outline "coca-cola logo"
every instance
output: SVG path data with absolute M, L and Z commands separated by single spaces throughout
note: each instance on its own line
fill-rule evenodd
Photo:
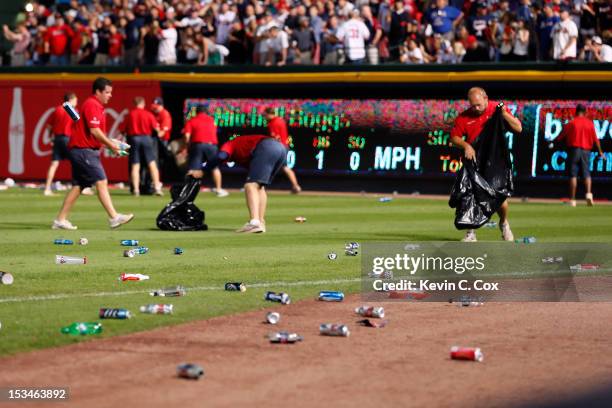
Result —
M 49 119 L 55 108 L 51 107 L 46 110 L 40 117 L 34 129 L 32 137 L 32 146 L 34 154 L 40 157 L 48 156 L 52 154 L 52 135 L 47 126 Z M 111 138 L 122 139 L 119 131 L 119 127 L 129 110 L 125 109 L 119 112 L 111 108 L 104 109 L 108 118 L 112 124 L 109 128 L 108 125 L 109 121 L 107 119 L 107 136 Z M 106 157 L 114 157 L 104 150 L 102 154 Z

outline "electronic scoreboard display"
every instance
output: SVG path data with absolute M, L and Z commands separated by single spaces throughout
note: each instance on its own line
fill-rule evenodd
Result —
M 365 175 L 401 177 L 452 177 L 461 167 L 461 152 L 450 145 L 449 134 L 456 116 L 468 107 L 466 101 L 450 100 L 297 99 L 186 99 L 184 106 L 185 119 L 193 115 L 197 104 L 205 105 L 218 127 L 218 137 L 221 144 L 231 138 L 252 134 L 267 134 L 267 123 L 263 114 L 265 107 L 273 107 L 287 122 L 291 143 L 287 158 L 287 165 L 302 174 Z M 506 136 L 512 157 L 516 177 L 548 178 L 565 176 L 567 155 L 563 145 L 550 148 L 551 141 L 558 137 L 567 121 L 572 118 L 576 104 L 581 103 L 587 106 L 589 117 L 594 120 L 595 129 L 608 160 L 602 160 L 592 151 L 590 164 L 593 178 L 612 179 L 612 101 L 588 101 L 518 100 L 504 102 L 524 126 L 521 135 L 508 132 Z

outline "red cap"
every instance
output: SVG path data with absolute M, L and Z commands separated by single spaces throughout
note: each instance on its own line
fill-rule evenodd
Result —
M 476 43 L 477 42 L 477 38 L 473 35 L 469 35 L 467 39 L 467 44 L 470 46 Z

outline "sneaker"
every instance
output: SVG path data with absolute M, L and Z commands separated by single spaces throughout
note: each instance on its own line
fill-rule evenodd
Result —
M 161 184 L 158 188 L 155 188 L 154 193 L 155 196 L 162 196 L 164 195 Z
M 229 192 L 223 189 L 213 189 L 213 190 L 218 198 L 221 198 L 229 196 Z
M 244 226 L 237 230 L 235 231 L 238 233 L 264 233 L 265 231 L 265 226 L 264 228 L 261 224 L 259 225 L 255 225 L 248 222 L 244 224 Z
M 90 196 L 94 195 L 94 192 L 92 188 L 91 187 L 87 187 L 81 190 L 81 194 L 84 195 Z
M 593 198 L 593 194 L 591 193 L 587 193 L 586 196 L 586 200 L 587 206 L 592 207 L 594 205 Z
M 109 224 L 110 228 L 114 229 L 119 227 L 124 224 L 126 224 L 131 221 L 134 217 L 134 215 L 132 214 L 117 214 L 116 218 L 110 219 L 109 220 Z
M 53 190 L 49 190 L 45 189 L 44 192 L 44 196 L 52 196 L 56 195 L 51 191 Z
M 66 220 L 61 221 L 57 220 L 54 220 L 52 225 L 52 229 L 57 230 L 55 229 L 75 230 L 79 227 L 73 225 L 70 221 Z
M 508 222 L 505 223 L 500 225 L 499 227 L 502 233 L 502 239 L 505 241 L 514 241 L 514 236 L 511 230 Z
M 294 194 L 299 194 L 302 190 L 300 186 L 298 185 L 291 187 L 291 193 Z
M 461 241 L 464 242 L 477 242 L 477 238 L 475 233 L 473 229 L 472 231 L 471 229 L 467 231 L 464 237 Z
M 576 207 L 576 200 L 570 200 L 568 203 L 570 207 Z

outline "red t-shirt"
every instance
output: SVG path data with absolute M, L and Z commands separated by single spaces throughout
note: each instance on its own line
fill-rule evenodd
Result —
M 480 134 L 488 120 L 492 117 L 499 102 L 489 101 L 484 113 L 480 115 L 476 114 L 471 108 L 464 111 L 455 119 L 455 123 L 453 128 L 451 131 L 451 136 L 461 137 L 466 136 L 467 143 L 473 143 Z M 509 112 L 505 105 L 504 109 Z
M 191 143 L 205 143 L 218 144 L 217 133 L 217 128 L 212 117 L 204 113 L 199 113 L 187 122 L 183 130 L 183 135 L 188 133 L 191 135 L 190 140 Z
M 74 35 L 71 39 L 70 46 L 71 54 L 76 55 L 77 55 L 80 49 L 83 42 L 83 37 L 85 34 L 89 35 L 89 29 L 86 27 L 81 27 L 76 31 Z
M 597 140 L 597 136 L 593 121 L 585 117 L 579 116 L 564 126 L 563 133 L 558 137 L 558 141 L 565 140 L 568 147 L 577 147 L 590 151 Z
M 47 32 L 47 36 L 46 40 L 49 42 L 50 49 L 50 53 L 55 56 L 61 56 L 66 54 L 67 47 L 69 38 L 73 36 L 73 31 L 69 26 L 65 24 L 59 27 L 53 26 L 48 28 Z
M 86 99 L 81 108 L 81 117 L 79 121 L 73 122 L 72 133 L 69 144 L 69 148 L 86 148 L 99 149 L 102 145 L 91 133 L 90 129 L 99 128 L 102 132 L 106 133 L 106 122 L 104 108 L 101 102 L 98 101 L 95 96 L 92 95 Z
M 289 146 L 288 133 L 287 126 L 284 120 L 280 117 L 275 117 L 268 123 L 268 129 L 270 136 L 280 141 L 283 145 L 287 147 Z
M 170 139 L 172 127 L 172 118 L 170 114 L 166 109 L 162 108 L 157 114 L 153 112 L 159 125 L 159 128 L 165 132 L 163 137 L 160 139 L 167 141 Z
M 249 135 L 247 136 L 240 136 L 223 144 L 220 150 L 229 154 L 229 157 L 227 161 L 233 161 L 242 166 L 247 167 L 250 163 L 252 153 L 260 141 L 270 136 L 265 135 Z
M 127 115 L 122 125 L 121 131 L 129 136 L 150 136 L 153 134 L 153 130 L 158 128 L 158 124 L 153 114 L 143 108 L 134 108 Z
M 59 135 L 70 136 L 72 132 L 73 121 L 68 114 L 60 104 L 55 110 L 51 116 L 49 123 L 52 127 L 52 134 L 55 136 Z
M 114 57 L 118 57 L 122 55 L 123 35 L 119 33 L 110 36 L 109 41 L 109 51 L 108 53 L 109 57 L 113 58 Z

